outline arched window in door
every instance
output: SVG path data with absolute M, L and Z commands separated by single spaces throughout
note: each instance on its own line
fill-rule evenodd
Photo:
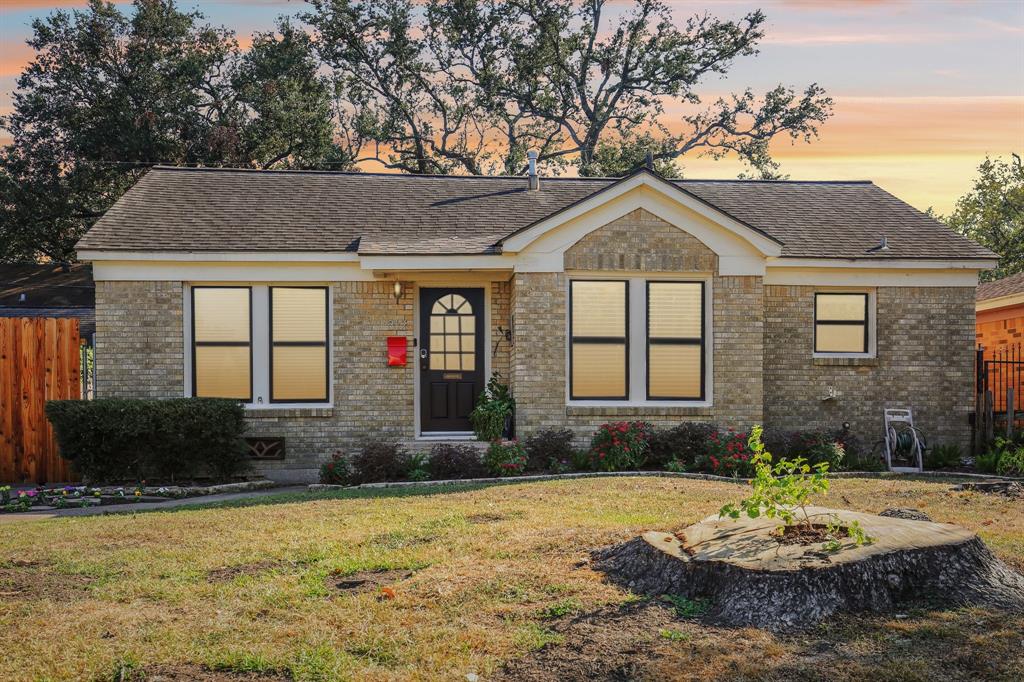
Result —
M 443 296 L 434 303 L 430 315 L 430 360 L 429 365 L 431 370 L 470 371 L 475 370 L 475 334 L 476 318 L 472 305 L 460 294 L 448 294 Z

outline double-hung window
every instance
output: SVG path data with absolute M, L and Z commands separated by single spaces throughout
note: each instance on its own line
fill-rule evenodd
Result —
M 869 354 L 869 328 L 868 319 L 869 297 L 868 293 L 820 292 L 815 294 L 814 311 L 814 352 L 824 354 Z
M 192 287 L 192 326 L 193 336 L 192 375 L 193 395 L 203 397 L 231 398 L 249 402 L 252 398 L 252 292 L 250 287 Z
M 216 397 L 236 399 L 251 404 L 330 403 L 329 313 L 330 291 L 326 286 L 287 285 L 277 286 L 252 284 L 247 286 L 225 285 L 196 285 L 191 287 L 191 394 L 200 397 Z
M 572 280 L 569 285 L 570 311 L 569 327 L 570 347 L 569 398 L 574 401 L 612 401 L 636 403 L 666 401 L 706 401 L 706 386 L 705 281 L 667 281 L 632 278 L 623 280 Z

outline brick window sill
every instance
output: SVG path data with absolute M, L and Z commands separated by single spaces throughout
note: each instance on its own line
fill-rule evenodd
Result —
M 690 406 L 567 406 L 565 412 L 567 416 L 632 417 L 657 416 L 712 416 L 714 408 L 707 406 L 696 407 Z
M 839 358 L 817 357 L 812 359 L 812 366 L 861 367 L 873 367 L 878 366 L 878 357 Z
M 279 408 L 247 409 L 245 412 L 245 417 L 251 419 L 262 419 L 297 418 L 303 417 L 324 418 L 332 417 L 334 413 L 334 408 L 330 407 L 320 407 L 298 408 Z

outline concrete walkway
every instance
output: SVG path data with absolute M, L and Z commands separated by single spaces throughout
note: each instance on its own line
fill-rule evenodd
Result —
M 170 499 L 165 502 L 148 502 L 61 509 L 32 512 L 0 514 L 0 523 L 22 521 L 37 521 L 58 518 L 130 513 L 165 510 L 184 507 L 199 506 L 221 502 L 256 498 L 285 493 L 307 493 L 307 486 L 286 486 L 245 492 L 218 494 L 175 499 Z

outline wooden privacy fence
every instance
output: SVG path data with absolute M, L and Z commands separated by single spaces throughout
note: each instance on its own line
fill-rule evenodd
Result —
M 81 397 L 81 358 L 78 320 L 69 318 L 0 318 L 0 483 L 44 483 L 70 481 L 71 473 L 67 464 L 59 455 L 53 432 L 44 411 L 46 401 L 52 399 L 77 399 Z

